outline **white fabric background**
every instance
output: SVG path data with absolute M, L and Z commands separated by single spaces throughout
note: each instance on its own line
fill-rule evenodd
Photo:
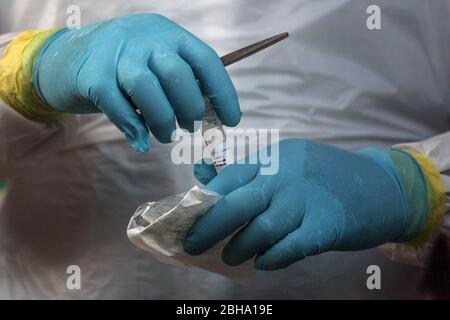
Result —
M 0 298 L 323 298 L 410 298 L 415 295 L 420 276 L 420 270 L 389 262 L 376 250 L 354 253 L 330 253 L 308 259 L 283 271 L 259 274 L 251 288 L 240 288 L 227 280 L 201 271 L 188 271 L 159 264 L 146 253 L 134 247 L 126 238 L 126 225 L 137 204 L 189 189 L 194 183 L 189 166 L 174 168 L 169 159 L 170 147 L 156 144 L 149 154 L 139 155 L 132 150 L 114 127 L 101 115 L 69 116 L 58 126 L 47 127 L 26 121 L 2 104 L 0 108 L 0 163 L 12 183 L 0 212 Z M 382 30 L 370 32 L 365 26 L 367 7 L 372 1 L 350 0 L 317 1 L 221 0 L 128 1 L 48 0 L 0 0 L 0 33 L 9 33 L 29 29 L 65 26 L 67 5 L 80 5 L 83 24 L 132 13 L 158 12 L 178 22 L 223 54 L 253 42 L 284 31 L 290 31 L 290 40 L 228 68 L 237 89 L 244 115 L 241 127 L 246 128 L 281 128 L 282 136 L 310 138 L 352 149 L 368 146 L 388 146 L 398 143 L 422 140 L 449 130 L 449 1 L 426 1 L 414 0 L 376 1 L 382 8 Z M 366 289 L 366 267 L 372 264 L 380 265 L 383 273 L 383 289 L 377 292 Z M 66 267 L 72 264 L 80 265 L 82 272 L 82 291 L 71 291 L 66 288 Z

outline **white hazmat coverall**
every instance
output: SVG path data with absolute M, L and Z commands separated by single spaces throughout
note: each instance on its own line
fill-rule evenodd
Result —
M 449 191 L 450 147 L 449 121 L 450 101 L 450 1 L 395 0 L 377 1 L 381 9 L 381 30 L 368 30 L 366 23 L 370 1 L 352 0 L 317 1 L 222 0 L 174 1 L 108 0 L 0 0 L 0 53 L 17 32 L 26 30 L 64 27 L 74 5 L 80 8 L 82 25 L 124 15 L 146 12 L 159 13 L 180 24 L 222 54 L 284 31 L 290 32 L 290 38 L 282 43 L 228 68 L 238 93 L 243 114 L 240 128 L 281 128 L 281 138 L 293 137 L 311 139 L 350 149 L 407 143 L 433 160 L 441 172 Z M 419 268 L 392 262 L 376 249 L 361 252 L 341 253 L 333 252 L 310 258 L 278 272 L 259 272 L 251 286 L 243 288 L 220 276 L 200 270 L 178 268 L 164 265 L 131 244 L 126 235 L 127 222 L 138 204 L 187 190 L 195 184 L 191 165 L 175 166 L 170 159 L 171 146 L 152 141 L 153 148 L 146 154 L 139 154 L 129 147 L 124 137 L 103 115 L 67 115 L 54 127 L 28 121 L 4 104 L 0 102 L 0 178 L 10 182 L 0 206 L 0 298 L 171 298 L 219 298 L 413 298 L 422 275 Z M 400 260 L 422 264 L 429 242 L 422 248 L 412 250 L 400 245 L 391 246 L 390 253 Z M 368 265 L 379 265 L 384 273 L 382 291 L 370 291 L 366 286 Z M 448 236 L 449 220 L 448 212 L 440 230 Z M 80 286 L 74 285 L 72 275 L 79 271 Z

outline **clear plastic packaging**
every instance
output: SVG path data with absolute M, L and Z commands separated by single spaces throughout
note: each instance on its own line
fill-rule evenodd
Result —
M 168 197 L 159 201 L 140 205 L 131 219 L 128 228 L 128 237 L 138 247 L 151 253 L 162 262 L 180 266 L 195 266 L 227 277 L 243 285 L 248 284 L 254 273 L 254 269 L 251 262 L 235 267 L 228 266 L 221 260 L 221 252 L 229 239 L 226 239 L 199 256 L 190 256 L 184 252 L 183 243 L 187 233 L 194 223 L 221 199 L 220 195 L 205 190 L 196 186 L 189 191 L 185 193 Z

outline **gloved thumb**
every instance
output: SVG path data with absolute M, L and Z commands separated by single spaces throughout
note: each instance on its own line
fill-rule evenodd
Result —
M 207 164 L 203 159 L 201 163 L 199 163 L 195 164 L 193 172 L 197 180 L 204 185 L 208 184 L 217 174 L 213 164 Z

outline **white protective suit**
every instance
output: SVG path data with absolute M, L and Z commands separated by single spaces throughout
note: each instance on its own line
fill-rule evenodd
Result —
M 381 30 L 368 30 L 366 9 L 373 1 L 351 0 L 316 1 L 224 0 L 151 0 L 94 0 L 0 0 L 0 31 L 2 48 L 12 39 L 10 33 L 31 29 L 64 26 L 68 17 L 67 8 L 71 5 L 80 6 L 83 25 L 117 16 L 145 12 L 158 12 L 180 24 L 223 54 L 253 42 L 284 31 L 290 31 L 290 40 L 230 67 L 229 72 L 238 92 L 243 112 L 242 128 L 281 128 L 281 136 L 308 138 L 352 149 L 368 146 L 384 146 L 432 139 L 414 146 L 434 160 L 443 173 L 450 168 L 450 134 L 436 136 L 449 130 L 450 92 L 450 4 L 448 0 L 397 0 L 375 1 L 381 7 Z M 251 287 L 242 288 L 222 277 L 199 270 L 187 270 L 163 265 L 130 243 L 126 234 L 127 222 L 138 204 L 187 190 L 194 185 L 191 166 L 174 166 L 170 159 L 171 146 L 155 143 L 149 154 L 139 154 L 131 149 L 120 132 L 101 115 L 68 115 L 56 126 L 47 126 L 26 120 L 2 103 L 0 109 L 0 178 L 9 179 L 10 184 L 0 209 L 0 298 L 344 298 L 414 298 L 421 275 L 421 269 L 389 261 L 377 249 L 350 253 L 329 253 L 309 258 L 282 271 L 259 273 Z M 367 267 L 375 264 L 382 268 L 382 291 L 366 289 Z M 81 289 L 70 290 L 66 285 L 70 264 L 81 268 Z M 448 232 L 448 214 L 441 230 Z M 415 250 L 412 257 L 418 261 Z

